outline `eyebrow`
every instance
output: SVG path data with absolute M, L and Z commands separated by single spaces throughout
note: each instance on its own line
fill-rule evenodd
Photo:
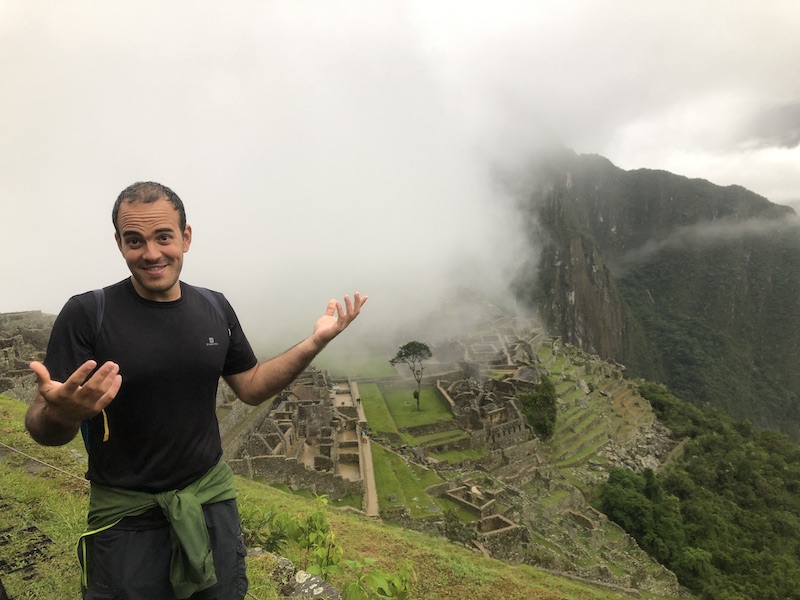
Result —
M 158 235 L 164 233 L 173 233 L 175 232 L 174 228 L 170 227 L 163 227 L 155 230 L 153 235 Z M 142 234 L 138 231 L 128 230 L 121 233 L 122 237 L 133 236 L 138 236 L 142 237 Z

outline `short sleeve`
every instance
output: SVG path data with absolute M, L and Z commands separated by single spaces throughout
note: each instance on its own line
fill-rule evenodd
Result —
M 222 376 L 232 375 L 246 371 L 257 365 L 258 361 L 247 338 L 242 329 L 237 316 L 233 308 L 224 296 L 222 296 L 222 302 L 229 326 L 230 332 L 230 343 L 224 366 Z
M 51 333 L 44 362 L 50 373 L 52 379 L 58 381 L 64 381 L 82 364 L 87 360 L 94 358 L 96 307 L 96 301 L 93 293 L 89 292 L 69 299 L 55 321 Z

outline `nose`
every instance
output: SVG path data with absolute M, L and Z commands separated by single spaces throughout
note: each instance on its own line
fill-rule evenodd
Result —
M 160 257 L 160 251 L 157 244 L 153 241 L 148 241 L 150 242 L 146 242 L 145 251 L 143 255 L 143 258 L 148 261 L 157 261 Z

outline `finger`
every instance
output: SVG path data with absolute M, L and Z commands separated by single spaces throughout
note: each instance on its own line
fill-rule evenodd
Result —
M 122 381 L 122 375 L 117 374 L 112 377 L 105 379 L 104 382 L 105 391 L 101 397 L 94 403 L 94 410 L 99 413 L 101 411 L 115 398 L 121 387 Z
M 338 303 L 339 304 L 337 300 L 333 299 L 331 299 L 328 303 L 326 310 L 326 315 L 329 316 L 333 316 L 337 308 Z
M 345 303 L 346 311 L 348 314 L 352 313 L 354 309 L 352 301 L 348 295 L 345 295 L 344 298 Z
M 43 363 L 36 361 L 34 361 L 29 364 L 29 368 L 33 371 L 36 377 L 37 381 L 37 386 L 41 387 L 46 386 L 51 383 L 51 379 L 49 371 Z
M 340 301 L 335 301 L 335 309 L 336 311 L 337 321 L 341 322 L 345 317 L 346 319 L 346 314 L 342 305 Z
M 361 308 L 368 298 L 368 296 L 361 297 L 359 292 L 355 292 L 354 296 L 355 300 L 354 305 L 357 313 L 360 312 L 360 308 Z
M 119 365 L 111 361 L 107 361 L 81 386 L 82 392 L 92 394 L 93 397 L 98 397 L 104 394 L 111 386 L 114 379 L 119 373 Z
M 75 393 L 98 364 L 93 360 L 88 360 L 76 369 L 64 383 L 64 390 L 68 396 Z
M 78 393 L 78 397 L 81 403 L 94 414 L 98 413 L 106 407 L 116 396 L 121 386 L 122 378 L 119 372 L 119 366 L 115 363 L 108 361 L 101 366 L 81 387 Z

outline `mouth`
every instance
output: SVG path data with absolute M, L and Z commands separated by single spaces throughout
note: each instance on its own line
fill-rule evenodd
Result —
M 152 275 L 156 275 L 160 274 L 167 269 L 168 265 L 166 264 L 161 264 L 159 265 L 155 265 L 141 266 L 140 269 L 145 272 Z

